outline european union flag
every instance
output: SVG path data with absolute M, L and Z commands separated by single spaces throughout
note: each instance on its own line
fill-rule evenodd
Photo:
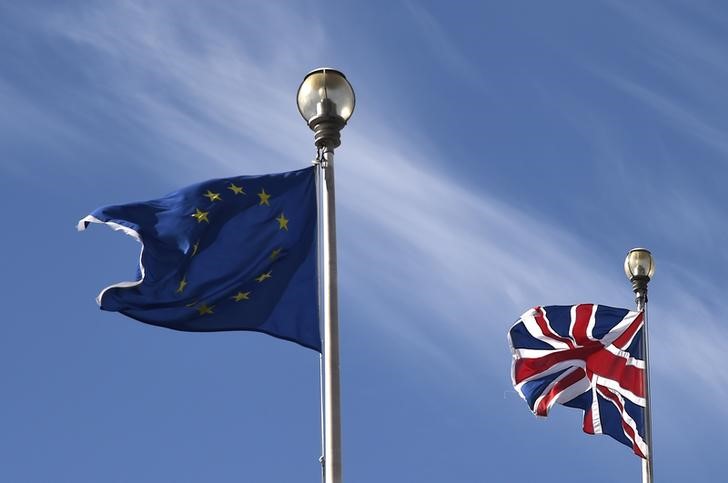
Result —
M 321 352 L 318 313 L 316 243 L 316 224 L 317 214 L 314 167 L 286 173 L 260 176 L 245 176 L 212 180 L 187 187 L 156 200 L 100 208 L 79 222 L 78 229 L 83 230 L 91 223 L 102 223 L 136 238 L 142 245 L 137 281 L 114 284 L 103 290 L 97 299 L 101 309 L 118 312 L 145 323 L 185 331 L 254 330 L 294 342 Z

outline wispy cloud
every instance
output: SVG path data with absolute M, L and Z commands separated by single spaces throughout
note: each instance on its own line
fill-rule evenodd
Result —
M 619 72 L 594 69 L 597 73 L 614 86 L 648 106 L 674 127 L 677 135 L 693 136 L 702 143 L 715 149 L 724 157 L 728 152 L 728 145 L 724 134 L 728 128 L 724 114 L 728 104 L 722 94 L 728 77 L 728 66 L 725 61 L 728 51 L 723 36 L 728 20 L 717 11 L 703 9 L 697 4 L 684 4 L 677 8 L 670 8 L 662 2 L 642 2 L 639 8 L 628 2 L 609 0 L 608 4 L 622 15 L 624 19 L 641 32 L 634 50 L 643 54 L 640 59 L 648 69 L 652 69 L 652 75 L 646 77 L 651 82 L 639 81 Z M 709 25 L 714 28 L 704 28 Z
M 459 78 L 476 85 L 481 83 L 482 79 L 475 64 L 464 53 L 442 26 L 435 16 L 421 4 L 408 0 L 404 4 L 409 12 L 414 23 L 418 26 L 421 37 L 435 58 L 446 68 L 452 71 L 454 77 Z
M 646 105 L 658 112 L 662 118 L 672 124 L 680 133 L 694 136 L 700 141 L 717 150 L 723 155 L 728 154 L 728 141 L 725 136 L 725 127 L 722 120 L 712 118 L 704 112 L 696 111 L 693 103 L 681 102 L 675 98 L 646 87 L 628 79 L 602 74 L 616 87 L 640 100 Z
M 2 177 L 27 178 L 34 175 L 36 170 L 32 164 L 28 162 L 28 157 L 39 154 L 25 152 L 21 154 L 16 152 L 16 146 L 37 146 L 33 139 L 39 132 L 43 136 L 46 158 L 48 153 L 72 145 L 83 145 L 87 142 L 79 131 L 63 122 L 62 117 L 52 110 L 46 108 L 34 100 L 28 98 L 0 78 L 0 103 L 3 107 L 4 115 L 0 117 L 0 143 L 3 147 L 4 152 L 3 159 L 0 163 L 0 171 Z
M 358 319 L 371 321 L 367 329 L 382 335 L 404 353 L 415 351 L 447 368 L 452 374 L 465 373 L 471 378 L 494 377 L 485 373 L 488 367 L 503 366 L 509 355 L 504 343 L 508 324 L 531 305 L 588 301 L 622 305 L 631 300 L 619 267 L 622 254 L 601 254 L 565 227 L 542 220 L 489 195 L 466 190 L 444 172 L 435 170 L 431 153 L 405 137 L 389 138 L 376 127 L 387 122 L 371 116 L 367 125 L 355 120 L 345 131 L 338 170 L 339 216 L 343 295 L 356 309 Z M 174 13 L 154 4 L 107 4 L 82 16 L 54 16 L 46 24 L 61 35 L 104 53 L 112 74 L 108 78 L 128 106 L 127 115 L 133 115 L 172 150 L 194 151 L 200 162 L 179 167 L 180 178 L 210 175 L 210 165 L 225 171 L 270 171 L 301 166 L 290 146 L 310 146 L 310 136 L 295 110 L 292 89 L 312 60 L 308 50 L 325 49 L 325 36 L 314 20 L 270 5 L 244 17 L 232 11 Z M 681 341 L 683 345 L 716 358 L 727 330 L 719 325 L 701 322 L 710 336 L 686 341 L 683 321 L 701 312 L 710 320 L 711 306 L 702 298 L 685 296 L 685 288 L 666 282 L 664 295 L 670 311 L 658 312 L 662 330 L 653 332 L 658 348 Z M 659 378 L 684 380 L 699 369 L 694 352 L 680 350 L 673 359 L 657 358 L 656 370 Z M 260 54 L 254 38 L 273 27 L 281 48 Z M 227 14 L 250 27 L 244 36 L 217 23 Z M 728 369 L 717 363 L 705 371 L 713 381 L 728 382 Z M 422 23 L 433 19 L 411 6 Z M 455 47 L 440 38 L 447 57 Z M 458 68 L 469 69 L 466 59 L 455 57 Z M 305 50 L 297 41 L 308 38 Z
M 83 16 L 58 15 L 47 18 L 48 26 L 68 39 L 104 53 L 109 82 L 113 82 L 120 99 L 119 105 L 128 107 L 121 115 L 134 117 L 172 147 L 192 150 L 201 156 L 200 162 L 214 162 L 240 170 L 240 160 L 250 158 L 251 146 L 265 147 L 269 158 L 269 170 L 290 166 L 291 152 L 281 140 L 298 139 L 303 145 L 307 133 L 302 129 L 288 80 L 294 71 L 300 77 L 300 65 L 310 65 L 311 53 L 325 50 L 317 22 L 297 16 L 274 3 L 257 3 L 243 10 L 228 8 L 221 4 L 214 8 L 199 4 L 190 4 L 180 11 L 159 6 L 134 2 L 124 2 L 89 10 Z M 274 32 L 280 42 L 260 44 L 255 39 Z M 242 39 L 237 31 L 242 27 L 246 35 Z M 288 159 L 286 164 L 275 159 Z M 300 41 L 306 37 L 305 47 Z

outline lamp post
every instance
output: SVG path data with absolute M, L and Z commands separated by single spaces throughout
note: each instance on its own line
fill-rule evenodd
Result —
M 339 71 L 327 68 L 319 68 L 307 74 L 298 89 L 297 102 L 300 113 L 314 132 L 314 142 L 317 148 L 317 183 L 320 206 L 319 241 L 320 297 L 322 312 L 323 340 L 323 393 L 322 397 L 323 447 L 323 479 L 325 483 L 342 483 L 339 353 L 337 271 L 335 215 L 334 149 L 340 145 L 340 132 L 353 112 L 355 104 L 354 91 L 344 75 Z
M 642 248 L 634 248 L 628 252 L 624 265 L 625 274 L 632 284 L 637 310 L 643 312 L 643 328 L 642 349 L 645 367 L 644 373 L 645 415 L 645 438 L 648 450 L 647 458 L 642 460 L 642 483 L 653 483 L 653 453 L 650 396 L 648 330 L 647 319 L 647 289 L 648 283 L 654 274 L 655 266 L 652 256 L 649 250 Z

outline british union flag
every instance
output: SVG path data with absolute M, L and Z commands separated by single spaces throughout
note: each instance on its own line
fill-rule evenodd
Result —
M 594 304 L 582 304 L 571 306 L 554 306 L 536 307 L 525 312 L 509 331 L 509 343 L 513 354 L 512 379 L 514 387 L 536 416 L 546 416 L 555 403 L 584 410 L 583 430 L 590 434 L 606 434 L 631 448 L 639 457 L 646 458 L 648 450 L 645 438 L 644 413 L 646 400 L 644 387 L 645 365 L 642 352 L 643 313 Z

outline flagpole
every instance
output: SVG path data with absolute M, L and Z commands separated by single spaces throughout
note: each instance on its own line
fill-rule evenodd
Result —
M 320 213 L 319 228 L 320 250 L 319 254 L 320 300 L 323 335 L 322 366 L 323 378 L 322 390 L 323 454 L 321 459 L 324 483 L 342 483 L 340 383 L 338 303 L 335 208 L 334 149 L 340 145 L 340 132 L 353 112 L 355 104 L 354 92 L 345 76 L 337 70 L 322 68 L 307 73 L 298 89 L 297 100 L 299 111 L 315 134 L 315 144 L 318 150 L 317 163 L 317 185 Z
M 323 220 L 322 213 L 322 201 L 323 191 L 321 187 L 323 175 L 321 167 L 321 152 L 317 149 L 317 157 L 312 162 L 315 168 L 315 180 L 317 203 L 317 246 L 317 289 L 319 313 L 319 328 L 320 334 L 324 334 L 322 315 L 324 313 L 323 266 L 323 231 L 320 226 Z M 320 411 L 320 437 L 321 445 L 319 462 L 321 466 L 321 482 L 325 483 L 324 462 L 324 456 L 326 452 L 325 441 L 326 426 L 325 405 L 325 389 L 324 384 L 325 374 L 323 350 L 323 340 L 322 343 L 322 349 L 319 355 Z
M 322 247 L 323 331 L 324 388 L 324 451 L 323 470 L 325 483 L 340 483 L 342 478 L 341 449 L 340 381 L 337 268 L 335 214 L 334 157 L 333 147 L 323 147 L 320 164 L 321 176 L 320 190 L 322 203 L 321 217 Z
M 646 401 L 645 404 L 645 436 L 648 449 L 648 454 L 646 459 L 642 459 L 642 483 L 653 483 L 653 454 L 652 437 L 650 384 L 649 383 L 649 354 L 647 312 L 647 298 L 646 291 L 636 293 L 636 302 L 637 310 L 643 312 L 643 332 L 642 349 L 645 365 L 644 389 Z
M 625 272 L 632 283 L 636 306 L 637 310 L 643 313 L 643 326 L 642 349 L 645 367 L 644 374 L 645 412 L 644 410 L 645 441 L 647 445 L 647 458 L 642 458 L 642 483 L 653 483 L 653 452 L 651 410 L 650 379 L 649 348 L 647 305 L 648 300 L 647 293 L 647 285 L 654 273 L 654 262 L 651 254 L 648 250 L 640 248 L 631 249 L 625 261 Z

